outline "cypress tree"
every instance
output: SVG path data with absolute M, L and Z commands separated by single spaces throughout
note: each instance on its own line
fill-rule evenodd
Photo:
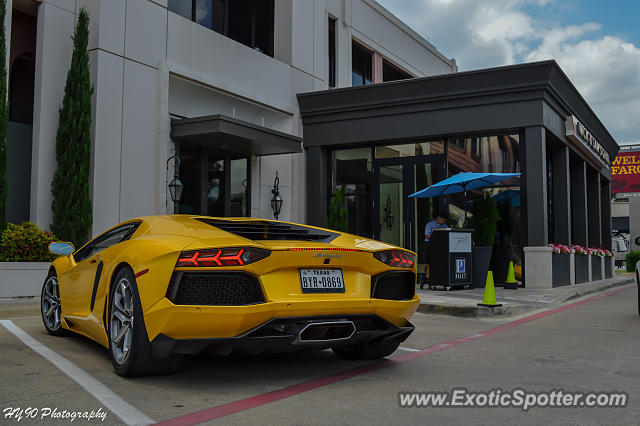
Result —
M 0 0 L 0 94 L 0 233 L 6 228 L 6 203 L 8 191 L 6 175 L 7 161 L 7 144 L 8 122 L 7 85 L 6 52 L 5 15 L 6 17 L 6 0 Z
M 93 92 L 89 74 L 88 35 L 89 16 L 85 9 L 81 9 L 77 21 L 73 37 L 73 51 L 71 63 L 67 76 L 62 106 L 59 111 L 59 125 L 56 138 L 56 156 L 57 166 L 52 183 L 52 203 L 53 217 L 52 232 L 63 241 L 71 241 L 77 248 L 88 240 L 92 224 L 92 206 L 89 187 L 91 155 L 91 139 L 90 135 L 91 115 L 91 96 Z

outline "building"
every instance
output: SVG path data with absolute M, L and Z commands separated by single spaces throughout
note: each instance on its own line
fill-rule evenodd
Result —
M 10 221 L 30 220 L 47 229 L 52 221 L 50 182 L 55 169 L 55 138 L 66 75 L 70 62 L 74 22 L 80 7 L 86 7 L 90 16 L 90 74 L 94 85 L 92 133 L 93 157 L 91 189 L 94 213 L 93 234 L 134 216 L 175 212 L 166 186 L 173 174 L 173 161 L 166 162 L 175 153 L 181 158 L 180 177 L 185 186 L 177 211 L 225 216 L 274 217 L 270 204 L 276 173 L 283 202 L 280 220 L 306 221 L 302 127 L 296 93 L 454 72 L 455 63 L 373 0 L 294 1 L 290 0 L 78 0 L 9 0 L 10 92 L 11 116 L 9 146 Z
M 94 90 L 92 127 L 94 234 L 133 216 L 174 212 L 229 216 L 274 217 L 271 204 L 276 176 L 283 203 L 280 219 L 325 226 L 329 203 L 337 186 L 345 189 L 350 232 L 420 250 L 424 226 L 438 208 L 447 209 L 459 225 L 469 202 L 462 195 L 416 201 L 405 196 L 460 171 L 522 172 L 524 176 L 492 188 L 503 219 L 492 262 L 504 269 L 508 258 L 524 264 L 551 265 L 549 242 L 611 248 L 610 163 L 619 150 L 616 142 L 554 61 L 459 73 L 455 63 L 373 0 L 42 0 L 13 0 L 11 17 L 10 102 L 10 221 L 28 219 L 47 229 L 51 221 L 50 181 L 55 167 L 55 132 L 72 47 L 70 37 L 79 7 L 86 7 L 91 17 L 89 49 Z M 174 155 L 180 158 L 179 177 L 185 185 L 181 200 L 174 206 L 167 188 L 174 172 Z M 533 286 L 552 282 L 551 267 L 525 268 L 525 281 Z M 575 273 L 562 284 L 576 281 Z
M 640 192 L 640 145 L 626 145 L 621 147 L 619 154 L 612 163 L 612 222 L 613 246 L 616 251 L 616 262 L 620 267 L 625 261 L 625 257 L 628 252 L 640 250 L 640 244 L 635 239 L 640 236 Z
M 501 217 L 504 225 L 494 245 L 492 268 L 499 283 L 504 280 L 508 259 L 524 262 L 526 285 L 559 285 L 611 276 L 612 268 L 600 268 L 594 258 L 593 270 L 584 278 L 578 268 L 566 266 L 566 277 L 552 273 L 550 244 L 574 244 L 594 248 L 611 249 L 611 163 L 619 151 L 618 145 L 554 60 L 387 83 L 368 87 L 356 87 L 298 94 L 304 126 L 304 145 L 307 152 L 307 194 L 307 221 L 320 226 L 326 221 L 326 192 L 343 185 L 352 210 L 360 213 L 351 225 L 354 231 L 417 250 L 421 248 L 422 230 L 437 208 L 447 210 L 455 217 L 462 217 L 469 204 L 461 194 L 434 200 L 410 199 L 408 195 L 434 182 L 462 171 L 487 172 L 522 172 L 522 178 L 504 182 L 492 188 L 494 199 L 503 202 Z M 312 181 L 309 176 L 327 177 Z

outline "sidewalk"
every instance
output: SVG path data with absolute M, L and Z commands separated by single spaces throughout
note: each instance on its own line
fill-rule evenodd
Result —
M 434 291 L 429 289 L 421 290 L 417 287 L 417 292 L 421 299 L 417 312 L 443 314 L 456 316 L 471 317 L 502 315 L 517 315 L 533 310 L 557 306 L 567 301 L 585 296 L 589 294 L 600 292 L 616 287 L 627 285 L 635 282 L 633 275 L 616 277 L 609 279 L 588 283 L 559 287 L 551 289 L 537 289 L 519 288 L 515 291 L 496 287 L 496 293 L 497 303 L 503 306 L 491 308 L 476 305 L 482 302 L 484 289 L 454 290 L 450 291 L 438 290 Z

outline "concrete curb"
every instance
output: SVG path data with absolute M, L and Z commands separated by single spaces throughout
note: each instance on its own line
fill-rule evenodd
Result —
M 622 278 L 611 280 L 602 280 L 606 282 L 595 284 L 588 284 L 583 287 L 579 284 L 570 290 L 576 290 L 561 295 L 551 303 L 534 303 L 536 302 L 518 304 L 516 303 L 506 303 L 499 307 L 492 308 L 481 306 L 439 304 L 430 302 L 423 299 L 418 307 L 417 311 L 422 313 L 439 314 L 463 317 L 481 317 L 500 316 L 519 315 L 537 309 L 559 305 L 565 302 L 579 298 L 591 294 L 603 292 L 609 289 L 635 283 L 634 277 Z
M 600 292 L 616 287 L 622 286 L 635 283 L 635 278 L 631 277 L 620 277 L 619 281 L 615 281 L 602 284 L 598 286 L 591 286 L 586 288 L 582 288 L 578 287 L 574 293 L 563 298 L 560 302 L 564 302 L 585 296 L 589 294 Z
M 483 306 L 467 306 L 441 305 L 421 302 L 417 310 L 419 312 L 423 313 L 440 314 L 464 317 L 484 317 L 502 315 L 518 315 L 534 309 L 540 308 L 540 306 L 528 305 L 514 305 L 495 307 L 492 308 Z

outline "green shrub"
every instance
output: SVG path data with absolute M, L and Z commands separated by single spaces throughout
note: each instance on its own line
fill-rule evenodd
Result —
M 628 272 L 635 272 L 636 270 L 636 264 L 640 259 L 640 251 L 634 251 L 626 254 L 626 268 Z
M 473 240 L 476 246 L 483 247 L 493 247 L 494 241 L 497 228 L 497 224 L 500 219 L 500 216 L 490 192 L 485 191 L 473 201 L 473 216 L 470 221 L 470 224 L 473 229 Z
M 344 204 L 343 190 L 341 186 L 336 189 L 336 191 L 330 201 L 327 228 L 343 232 L 348 232 L 348 215 L 347 210 Z
M 48 247 L 51 242 L 55 241 L 55 237 L 49 232 L 40 230 L 36 225 L 30 222 L 24 222 L 20 225 L 8 223 L 7 227 L 0 237 L 0 261 L 7 262 L 51 262 L 56 256 L 49 253 Z

